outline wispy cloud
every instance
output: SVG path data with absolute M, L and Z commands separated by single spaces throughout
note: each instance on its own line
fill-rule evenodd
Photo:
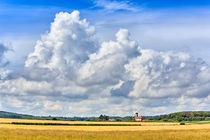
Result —
M 123 10 L 128 11 L 132 11 L 134 12 L 139 10 L 139 8 L 138 8 L 133 4 L 129 1 L 119 1 L 103 0 L 95 0 L 94 3 L 95 3 L 95 7 L 103 8 L 104 10 L 113 11 Z

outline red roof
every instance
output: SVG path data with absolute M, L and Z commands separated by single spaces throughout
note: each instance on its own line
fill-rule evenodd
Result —
M 144 117 L 141 116 L 137 116 L 139 117 L 135 116 L 135 119 L 142 119 Z

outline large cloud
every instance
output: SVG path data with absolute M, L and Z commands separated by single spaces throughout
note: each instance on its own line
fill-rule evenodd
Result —
M 50 32 L 43 36 L 41 40 L 37 41 L 34 52 L 29 54 L 28 58 L 25 63 L 26 75 L 30 79 L 35 79 L 37 77 L 44 78 L 41 80 L 50 80 L 47 78 L 52 77 L 49 79 L 55 78 L 58 73 L 63 75 L 65 77 L 73 78 L 75 74 L 74 72 L 77 70 L 80 65 L 88 59 L 88 55 L 96 50 L 96 45 L 93 34 L 94 32 L 94 27 L 90 26 L 86 19 L 80 21 L 79 12 L 75 11 L 70 14 L 62 12 L 56 15 L 54 22 L 51 25 Z M 52 75 L 40 77 L 39 70 L 42 76 L 45 73 L 51 73 Z M 27 72 L 32 70 L 31 69 L 37 69 L 37 72 L 32 74 Z
M 195 60 L 187 54 L 183 53 L 164 52 L 164 53 L 152 51 L 153 50 L 142 50 L 142 56 L 136 58 L 131 61 L 126 67 L 127 71 L 131 74 L 131 79 L 136 81 L 134 86 L 134 90 L 129 94 L 130 96 L 148 98 L 158 98 L 186 96 L 190 96 L 205 97 L 209 95 L 210 88 L 209 87 L 209 68 L 203 60 L 199 59 Z
M 50 31 L 41 37 L 41 40 L 37 41 L 33 52 L 29 54 L 22 73 L 14 78 L 8 79 L 0 80 L 0 100 L 2 108 L 9 109 L 15 108 L 23 112 L 28 111 L 33 114 L 46 114 L 48 113 L 58 115 L 98 115 L 102 113 L 112 115 L 130 115 L 136 111 L 140 111 L 145 114 L 154 113 L 168 112 L 177 110 L 192 109 L 187 106 L 190 104 L 197 107 L 196 109 L 205 109 L 209 105 L 210 97 L 210 68 L 203 60 L 194 58 L 188 54 L 184 53 L 170 52 L 159 52 L 152 50 L 145 50 L 140 48 L 137 42 L 132 40 L 127 29 L 120 29 L 116 34 L 116 38 L 110 41 L 99 43 L 95 37 L 94 27 L 90 26 L 86 19 L 80 19 L 79 12 L 75 11 L 69 14 L 61 12 L 57 14 L 54 21 L 51 25 Z M 2 57 L 0 50 L 0 58 Z
M 138 44 L 134 41 L 131 40 L 130 37 L 128 30 L 124 29 L 121 29 L 117 32 L 116 37 L 116 41 L 103 42 L 98 52 L 94 53 L 89 56 L 89 60 L 85 62 L 82 66 L 79 71 L 80 76 L 79 83 L 90 85 L 104 84 L 108 85 L 112 85 L 117 84 L 120 80 L 124 79 L 125 72 L 125 68 L 124 65 L 128 63 L 133 58 L 140 55 L 139 48 Z

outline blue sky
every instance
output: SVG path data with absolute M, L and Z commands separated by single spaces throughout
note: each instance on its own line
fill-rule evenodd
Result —
M 94 5 L 94 0 L 80 0 L 76 1 L 68 0 L 59 0 L 61 1 L 53 0 L 29 0 L 31 1 L 23 0 L 2 0 L 1 3 L 7 5 L 13 5 L 17 6 L 19 5 L 38 6 L 47 6 L 47 7 L 51 6 L 62 7 L 71 8 L 84 9 L 89 8 Z M 150 8 L 154 8 L 173 7 L 185 7 L 196 6 L 194 7 L 201 6 L 206 6 L 210 4 L 210 2 L 207 0 L 197 1 L 199 0 L 175 0 L 177 1 L 171 0 L 158 0 L 160 1 L 154 0 L 134 0 L 130 1 L 126 1 L 128 2 L 139 6 L 144 5 Z M 119 2 L 120 2 L 120 0 L 116 1 Z
M 170 0 L 165 0 L 161 1 L 153 0 L 144 0 L 136 1 L 137 0 L 130 1 L 108 1 L 104 2 L 104 0 L 98 2 L 98 6 L 96 1 L 92 0 L 88 1 L 82 0 L 75 1 L 69 0 L 59 0 L 61 1 L 53 0 L 33 0 L 29 1 L 25 0 L 2 0 L 0 3 L 1 11 L 0 15 L 1 19 L 0 23 L 2 28 L 0 28 L 1 33 L 15 32 L 21 30 L 22 33 L 26 32 L 31 24 L 34 24 L 35 27 L 34 32 L 46 30 L 47 27 L 56 13 L 60 11 L 66 11 L 79 10 L 84 11 L 84 15 L 87 17 L 89 16 L 85 12 L 91 13 L 91 11 L 96 14 L 96 18 L 101 15 L 96 13 L 102 10 L 107 8 L 102 4 L 112 3 L 121 4 L 123 7 L 114 7 L 120 9 L 115 9 L 112 7 L 106 10 L 115 10 L 118 14 L 126 12 L 128 14 L 134 11 L 130 10 L 125 7 L 136 9 L 135 14 L 142 13 L 146 11 L 154 12 L 158 12 L 163 10 L 170 11 L 169 15 L 165 16 L 171 16 L 170 13 L 172 13 L 174 17 L 178 17 L 182 14 L 188 16 L 193 16 L 198 17 L 201 15 L 193 15 L 199 13 L 200 10 L 205 11 L 201 9 L 209 9 L 210 3 L 208 0 L 197 1 L 199 0 L 176 0 L 178 1 Z M 193 13 L 187 13 L 191 11 Z M 106 14 L 105 16 L 110 16 Z
M 206 0 L 131 0 L 122 1 L 118 0 L 80 0 L 76 1 L 70 0 L 0 0 L 0 88 L 4 92 L 0 92 L 0 110 L 12 111 L 17 112 L 24 113 L 28 112 L 36 115 L 46 115 L 50 114 L 54 115 L 75 116 L 91 116 L 98 115 L 102 113 L 110 115 L 128 115 L 141 110 L 142 115 L 149 115 L 187 110 L 208 110 L 210 103 L 210 90 L 208 86 L 210 79 L 209 73 L 210 55 L 210 1 Z M 112 44 L 121 44 L 118 51 L 112 49 L 115 45 Z M 61 40 L 60 49 L 53 45 L 48 45 L 57 43 Z M 106 110 L 100 104 L 101 102 L 108 106 Z M 56 85 L 59 89 L 49 90 Z M 104 67 L 100 68 L 101 61 L 103 61 Z M 34 107 L 29 107 L 31 103 L 36 104 Z M 82 20 L 83 18 L 88 19 L 83 24 Z M 116 114 L 114 112 L 119 109 L 123 109 Z M 108 56 L 106 50 L 110 50 L 110 55 Z M 116 58 L 122 61 L 115 62 Z M 72 11 L 78 10 L 80 14 Z M 70 34 L 65 34 L 65 29 Z M 67 23 L 72 22 L 76 26 Z M 141 83 L 142 79 L 146 83 Z M 191 102 L 192 107 L 188 107 Z M 54 28 L 60 32 L 54 31 Z M 77 38 L 81 40 L 76 42 Z M 121 71 L 116 74 L 115 71 Z M 78 109 L 77 106 L 83 106 Z M 54 35 L 58 37 L 58 41 Z

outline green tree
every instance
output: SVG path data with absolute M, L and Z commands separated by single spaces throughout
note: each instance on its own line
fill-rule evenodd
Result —
M 109 120 L 109 117 L 105 115 L 103 115 L 101 114 L 98 119 L 101 120 L 107 120 L 105 121 Z

